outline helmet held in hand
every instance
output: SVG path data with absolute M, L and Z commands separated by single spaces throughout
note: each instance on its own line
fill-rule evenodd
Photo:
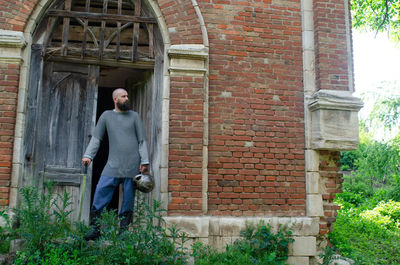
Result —
M 144 193 L 148 193 L 152 191 L 154 187 L 154 180 L 153 176 L 150 175 L 149 172 L 144 172 L 146 173 L 141 173 L 135 176 L 133 179 L 134 184 L 136 184 L 136 188 L 140 191 Z

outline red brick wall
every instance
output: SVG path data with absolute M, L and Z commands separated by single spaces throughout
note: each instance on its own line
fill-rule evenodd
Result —
M 302 49 L 300 1 L 260 1 L 234 1 L 222 0 L 214 1 L 198 0 L 207 27 L 210 44 L 210 70 L 209 83 L 210 109 L 209 184 L 209 215 L 231 215 L 238 216 L 245 215 L 296 216 L 305 215 L 304 132 L 304 124 L 302 72 Z
M 326 191 L 322 194 L 323 200 L 324 217 L 321 217 L 320 222 L 320 234 L 326 234 L 333 230 L 333 223 L 336 221 L 337 211 L 340 208 L 333 201 L 335 198 L 336 194 L 341 192 L 341 184 L 343 180 L 342 175 L 338 173 L 340 168 L 339 160 L 340 158 L 340 152 L 322 151 L 320 153 L 320 164 L 319 166 L 321 181 Z
M 26 25 L 28 18 L 36 4 L 39 0 L 15 0 L 17 1 L 0 0 L 0 29 L 19 31 L 23 31 Z
M 159 0 L 158 2 L 160 7 L 169 30 L 170 36 L 171 44 L 182 44 L 186 43 L 195 44 L 202 44 L 202 38 L 200 24 L 191 0 Z
M 2 63 L 0 66 L 0 206 L 9 205 L 9 190 L 11 178 L 12 160 L 13 148 L 14 132 L 16 117 L 17 96 L 19 79 L 19 64 L 6 64 Z
M 316 61 L 315 65 L 316 69 L 316 83 L 317 89 L 348 90 L 349 88 L 348 64 L 347 63 L 350 58 L 347 57 L 347 53 L 345 5 L 349 3 L 342 0 L 314 0 L 314 26 Z
M 170 84 L 170 122 L 169 145 L 169 167 L 168 186 L 171 193 L 171 200 L 168 206 L 169 214 L 174 215 L 184 214 L 185 215 L 197 215 L 201 213 L 202 209 L 202 168 L 203 128 L 203 121 L 204 79 L 185 76 L 180 76 L 176 77 L 171 77 Z

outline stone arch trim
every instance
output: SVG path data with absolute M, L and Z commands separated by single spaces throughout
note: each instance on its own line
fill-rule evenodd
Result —
M 188 14 L 195 14 L 192 20 L 196 21 L 197 27 L 200 31 L 201 41 L 193 39 L 194 43 L 199 42 L 197 47 L 199 50 L 193 53 L 191 39 L 186 39 L 187 43 L 182 46 L 176 46 L 171 48 L 171 26 L 165 16 L 165 7 L 162 2 L 154 0 L 144 0 L 146 4 L 150 6 L 155 15 L 164 44 L 163 98 L 162 99 L 162 137 L 161 172 L 161 200 L 165 203 L 164 207 L 168 207 L 168 178 L 169 156 L 169 136 L 170 126 L 169 122 L 170 112 L 170 91 L 171 85 L 170 81 L 171 75 L 187 75 L 202 76 L 201 86 L 203 90 L 203 132 L 202 155 L 202 211 L 204 214 L 207 210 L 207 191 L 208 177 L 207 173 L 208 135 L 208 39 L 206 27 L 199 7 L 196 0 L 192 0 Z M 19 81 L 17 110 L 15 132 L 14 148 L 11 179 L 10 200 L 10 207 L 15 207 L 17 204 L 17 190 L 21 182 L 23 157 L 22 151 L 23 143 L 23 131 L 25 127 L 25 113 L 29 74 L 29 69 L 31 52 L 32 36 L 38 23 L 52 0 L 39 0 L 32 9 L 33 10 L 24 22 L 24 30 L 23 35 L 26 41 L 26 49 L 21 48 L 21 67 Z M 187 66 L 191 61 L 198 62 L 202 65 L 201 69 L 190 69 L 188 72 Z M 171 67 L 172 61 L 183 55 L 186 59 L 186 63 L 179 63 Z M 168 52 L 171 50 L 180 50 L 177 57 L 175 52 Z M 179 0 L 169 2 L 175 2 L 174 5 L 178 4 Z M 197 55 L 200 51 L 201 56 Z

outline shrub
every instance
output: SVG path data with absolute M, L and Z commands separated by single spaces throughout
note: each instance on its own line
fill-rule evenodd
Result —
M 193 247 L 193 255 L 195 258 L 195 265 L 218 264 L 223 264 L 227 265 L 234 264 L 276 264 L 274 265 L 284 264 L 288 257 L 289 245 L 295 240 L 291 238 L 291 231 L 284 227 L 282 228 L 275 234 L 271 232 L 271 227 L 261 222 L 256 226 L 254 226 L 247 224 L 245 230 L 241 231 L 241 235 L 243 238 L 235 241 L 233 245 L 227 245 L 225 251 L 226 252 L 218 252 L 198 242 Z
M 40 193 L 38 189 L 33 187 L 28 187 L 20 189 L 23 199 L 21 207 L 16 210 L 20 225 L 16 232 L 26 240 L 26 248 L 18 253 L 14 264 L 153 264 L 184 264 L 186 256 L 184 244 L 187 240 L 186 235 L 174 227 L 168 229 L 164 228 L 161 214 L 164 210 L 160 208 L 161 203 L 155 200 L 150 208 L 143 198 L 139 198 L 134 214 L 134 221 L 130 231 L 120 233 L 116 211 L 104 211 L 100 220 L 102 234 L 99 240 L 89 243 L 84 240 L 84 236 L 90 229 L 83 223 L 79 222 L 72 226 L 67 219 L 71 211 L 66 210 L 70 202 L 68 195 L 63 195 L 60 206 L 55 205 L 55 200 L 52 191 L 52 186 L 50 185 L 47 193 Z
M 400 233 L 400 202 L 388 201 L 390 202 L 381 201 L 373 210 L 369 210 L 363 211 L 360 215 L 362 218 L 374 223 L 381 225 L 389 229 L 394 229 L 395 232 L 398 228 Z
M 358 207 L 343 208 L 338 213 L 333 232 L 329 234 L 330 241 L 334 245 L 341 255 L 352 258 L 358 264 L 400 264 L 400 258 L 398 254 L 400 251 L 400 230 L 398 224 L 398 217 L 400 210 L 399 203 L 393 202 L 383 202 L 377 203 L 375 199 L 371 198 Z

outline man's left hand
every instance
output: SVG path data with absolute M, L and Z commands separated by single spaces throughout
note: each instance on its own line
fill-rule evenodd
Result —
M 140 165 L 140 169 L 139 169 L 141 173 L 145 173 L 149 171 L 149 164 L 144 164 L 146 165 Z

